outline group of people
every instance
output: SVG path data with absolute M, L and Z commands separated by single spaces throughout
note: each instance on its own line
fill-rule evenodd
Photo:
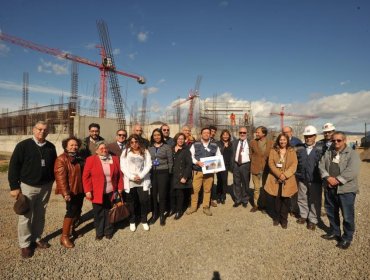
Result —
M 83 234 L 77 229 L 81 221 L 82 206 L 85 198 L 92 202 L 96 240 L 111 239 L 114 233 L 114 224 L 109 223 L 109 212 L 116 199 L 124 199 L 130 211 L 129 227 L 132 232 L 136 231 L 137 222 L 141 223 L 144 230 L 148 231 L 151 225 L 159 221 L 160 226 L 165 226 L 167 217 L 174 215 L 176 221 L 185 213 L 190 216 L 201 207 L 205 215 L 213 216 L 211 208 L 225 203 L 227 191 L 231 194 L 234 209 L 240 206 L 247 208 L 248 202 L 252 204 L 251 213 L 261 211 L 270 215 L 274 226 L 288 227 L 288 213 L 296 212 L 298 224 L 307 224 L 307 229 L 314 230 L 320 221 L 323 188 L 325 199 L 325 208 L 330 224 L 330 230 L 321 237 L 328 240 L 337 240 L 337 247 L 347 249 L 352 241 L 355 227 L 354 216 L 354 205 L 358 187 L 357 179 L 360 161 L 356 152 L 346 144 L 346 134 L 335 131 L 334 125 L 330 123 L 323 126 L 324 139 L 316 141 L 318 133 L 315 127 L 307 126 L 303 132 L 304 142 L 293 136 L 292 127 L 284 127 L 275 141 L 268 139 L 267 127 L 260 126 L 255 129 L 255 138 L 249 141 L 247 127 L 241 126 L 236 140 L 227 129 L 221 131 L 219 142 L 215 138 L 218 128 L 214 126 L 202 128 L 199 141 L 193 138 L 190 128 L 186 126 L 172 138 L 167 123 L 153 130 L 150 140 L 144 139 L 141 125 L 134 125 L 130 136 L 125 129 L 118 129 L 114 143 L 106 143 L 100 135 L 100 125 L 95 123 L 89 124 L 89 136 L 82 140 L 72 136 L 62 141 L 63 153 L 57 157 L 55 146 L 46 139 L 48 132 L 47 123 L 39 120 L 33 128 L 33 137 L 17 144 L 10 160 L 8 177 L 12 196 L 17 199 L 21 193 L 28 198 L 30 209 L 25 215 L 19 215 L 18 228 L 18 238 L 22 258 L 32 257 L 35 249 L 49 248 L 50 244 L 41 238 L 44 229 L 46 208 L 55 179 L 56 184 L 55 193 L 61 195 L 65 201 L 66 207 L 60 242 L 66 248 L 74 248 L 73 240 Z M 216 173 L 205 172 L 205 159 L 215 156 L 223 159 L 225 169 Z M 343 236 L 340 227 L 339 208 L 343 217 Z M 228 185 L 229 175 L 233 178 L 232 191 Z M 250 178 L 255 186 L 252 194 L 249 188 Z M 217 184 L 213 183 L 217 175 Z

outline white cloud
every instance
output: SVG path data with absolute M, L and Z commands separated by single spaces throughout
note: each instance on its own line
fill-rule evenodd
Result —
M 161 79 L 156 83 L 159 85 L 160 85 L 166 82 L 166 80 L 165 79 Z
M 92 50 L 96 48 L 96 43 L 89 43 L 85 45 L 85 48 L 89 50 Z
M 145 88 L 141 90 L 141 92 L 143 95 L 146 91 L 147 94 L 153 94 L 158 92 L 159 90 L 158 88 L 154 87 L 148 87 L 150 88 Z
M 250 101 L 233 97 L 232 93 L 226 92 L 217 96 L 217 103 L 227 107 L 230 113 L 234 110 L 242 108 L 245 110 L 250 106 L 251 107 L 255 125 L 264 125 L 271 128 L 279 129 L 280 123 L 280 119 L 279 115 L 271 115 L 271 112 L 279 113 L 283 104 L 285 114 L 284 123 L 288 125 L 292 125 L 303 120 L 308 124 L 313 124 L 319 129 L 324 123 L 329 122 L 334 123 L 338 130 L 362 131 L 364 122 L 370 120 L 370 91 L 361 91 L 352 93 L 345 92 L 329 96 L 324 96 L 304 102 L 284 104 L 269 101 L 265 99 Z M 174 113 L 177 108 L 177 104 L 183 102 L 180 106 L 181 114 L 183 116 L 187 114 L 189 106 L 189 102 L 184 102 L 187 99 L 182 98 L 173 101 L 168 106 L 164 108 L 163 112 Z M 209 97 L 202 100 L 203 105 L 205 101 L 212 105 L 213 97 Z M 293 117 L 288 115 L 315 116 L 318 118 Z
M 62 64 L 53 63 L 49 61 L 45 61 L 44 59 L 41 59 L 41 65 L 37 65 L 39 66 L 37 68 L 38 72 L 49 73 L 53 73 L 57 75 L 67 75 L 68 73 L 67 64 L 66 62 Z
M 348 80 L 340 82 L 340 86 L 344 86 L 349 84 L 350 82 L 350 80 Z
M 147 41 L 148 39 L 148 32 L 139 32 L 137 35 L 137 37 L 138 41 L 143 43 Z
M 131 60 L 135 60 L 135 59 L 138 54 L 137 52 L 133 52 L 133 53 L 128 54 L 128 56 Z
M 120 54 L 120 49 L 119 48 L 115 48 L 113 51 L 113 55 L 115 55 L 116 56 Z
M 2 43 L 0 43 L 0 56 L 5 56 L 9 53 L 10 49 L 8 46 Z

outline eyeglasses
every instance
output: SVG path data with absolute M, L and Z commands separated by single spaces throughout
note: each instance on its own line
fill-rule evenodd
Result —
M 342 139 L 333 139 L 332 142 L 336 142 L 339 143 L 343 141 Z
M 118 136 L 124 137 L 128 137 L 127 136 L 126 134 L 118 134 Z
M 168 129 L 162 129 L 162 131 L 171 131 Z
M 324 132 L 322 133 L 324 134 L 331 134 L 335 131 L 326 131 Z
M 239 134 L 247 134 L 247 132 L 239 132 Z

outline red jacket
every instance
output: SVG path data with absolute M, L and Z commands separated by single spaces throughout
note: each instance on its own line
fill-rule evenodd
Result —
M 100 159 L 98 155 L 94 155 L 87 158 L 83 173 L 83 185 L 85 193 L 90 192 L 92 193 L 92 202 L 98 204 L 103 204 L 103 198 L 105 181 L 105 177 Z M 119 190 L 123 190 L 123 177 L 120 168 L 119 160 L 117 156 L 112 156 L 113 162 L 110 166 L 110 171 L 111 179 L 114 191 Z

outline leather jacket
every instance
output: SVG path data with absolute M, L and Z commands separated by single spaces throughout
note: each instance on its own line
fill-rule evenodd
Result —
M 54 171 L 56 183 L 56 187 L 55 194 L 61 194 L 64 196 L 74 194 L 84 193 L 82 182 L 82 171 L 83 165 L 79 158 L 75 158 L 72 163 L 72 159 L 67 153 L 63 153 L 56 159 L 54 167 Z

